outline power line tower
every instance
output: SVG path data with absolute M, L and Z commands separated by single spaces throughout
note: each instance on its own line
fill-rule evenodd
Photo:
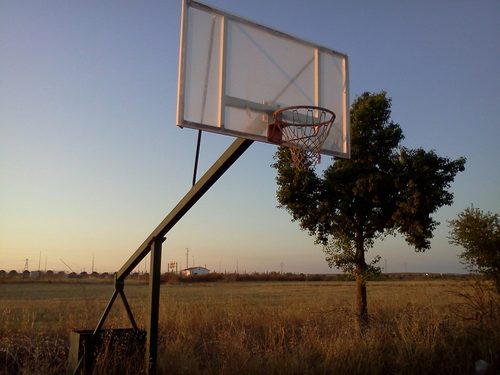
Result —
M 23 272 L 25 271 L 29 271 L 29 259 L 27 258 L 25 259 L 25 263 L 24 267 Z

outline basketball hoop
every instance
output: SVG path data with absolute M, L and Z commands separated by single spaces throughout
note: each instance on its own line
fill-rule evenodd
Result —
M 276 110 L 273 114 L 274 123 L 268 126 L 268 141 L 289 147 L 295 168 L 300 169 L 304 169 L 311 164 L 318 164 L 321 159 L 321 149 L 330 132 L 331 126 L 336 117 L 333 112 L 325 108 L 310 106 L 293 106 Z

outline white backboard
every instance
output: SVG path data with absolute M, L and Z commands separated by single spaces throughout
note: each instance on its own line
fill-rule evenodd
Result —
M 272 120 L 272 112 L 281 107 L 304 105 L 324 107 L 334 111 L 336 118 L 321 153 L 344 158 L 350 158 L 348 67 L 348 59 L 346 55 L 210 7 L 197 1 L 183 0 L 181 23 L 177 110 L 177 125 L 261 141 L 267 142 L 267 126 Z

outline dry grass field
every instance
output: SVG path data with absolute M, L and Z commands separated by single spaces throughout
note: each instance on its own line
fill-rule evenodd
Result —
M 373 282 L 368 284 L 370 323 L 367 332 L 359 333 L 353 313 L 354 282 L 231 282 L 161 285 L 159 373 L 185 374 L 473 374 L 475 361 L 482 359 L 490 363 L 498 361 L 500 353 L 500 307 L 498 297 L 491 293 L 487 285 L 466 281 L 433 280 L 429 281 L 395 281 Z M 110 284 L 83 283 L 40 283 L 0 283 L 0 373 L 21 373 L 26 374 L 65 373 L 68 353 L 68 336 L 71 329 L 94 328 L 113 290 Z M 137 283 L 124 286 L 126 293 L 139 325 L 143 327 L 147 301 L 147 285 Z M 108 327 L 129 327 L 122 304 L 117 300 L 107 323 Z M 96 373 L 112 373 L 109 368 L 101 367 Z M 137 373 L 131 366 L 128 373 Z

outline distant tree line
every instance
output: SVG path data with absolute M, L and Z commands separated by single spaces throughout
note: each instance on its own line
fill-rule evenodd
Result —
M 161 274 L 161 282 L 173 284 L 180 283 L 219 282 L 281 282 L 334 281 L 355 281 L 355 276 L 349 273 L 333 274 L 282 273 L 274 271 L 269 272 L 237 273 L 218 273 L 214 272 L 202 275 L 183 276 L 182 274 L 170 272 Z M 82 280 L 110 282 L 114 279 L 114 274 L 106 272 L 100 273 L 95 272 L 91 273 L 82 272 L 78 274 L 73 272 L 69 273 L 62 271 L 31 271 L 18 272 L 14 270 L 8 271 L 0 270 L 0 282 L 19 281 L 47 281 Z M 374 280 L 384 281 L 385 280 L 413 280 L 447 279 L 466 278 L 470 275 L 458 274 L 426 273 L 420 273 L 402 272 L 400 273 L 381 273 L 375 276 Z M 127 280 L 141 281 L 147 282 L 150 274 L 142 272 L 136 272 L 128 275 Z
M 99 272 L 88 273 L 84 271 L 80 273 L 60 271 L 54 271 L 50 270 L 44 271 L 31 271 L 25 270 L 21 272 L 14 270 L 8 271 L 0 270 L 0 280 L 51 280 L 74 279 L 85 279 L 89 278 L 102 279 L 113 279 L 113 274 L 108 272 L 98 273 Z

